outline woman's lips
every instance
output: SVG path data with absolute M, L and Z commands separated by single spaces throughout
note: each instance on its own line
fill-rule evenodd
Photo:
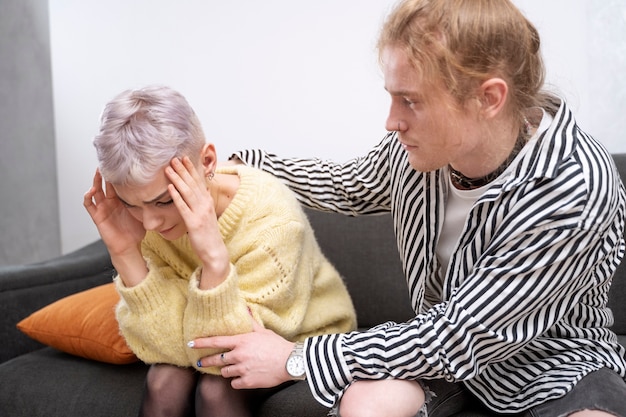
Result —
M 169 227 L 171 228 L 161 230 L 160 232 L 159 230 L 159 234 L 163 235 L 168 233 L 172 231 L 175 228 L 173 227 Z

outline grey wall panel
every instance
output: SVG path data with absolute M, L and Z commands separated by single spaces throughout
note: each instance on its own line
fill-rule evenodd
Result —
M 50 258 L 60 254 L 59 211 L 57 185 L 52 88 L 48 10 L 48 2 L 43 0 L 0 0 L 0 265 L 29 263 Z

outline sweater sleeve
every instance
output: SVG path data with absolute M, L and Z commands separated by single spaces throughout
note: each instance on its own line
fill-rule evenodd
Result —
M 342 164 L 318 159 L 281 158 L 276 155 L 259 150 L 245 150 L 237 152 L 230 158 L 236 157 L 250 166 L 261 169 L 276 176 L 295 192 L 300 202 L 309 207 L 324 211 L 330 211 L 353 215 L 381 213 L 390 210 L 391 198 L 389 193 L 391 176 L 389 159 L 390 143 L 396 138 L 391 132 L 365 156 L 352 159 Z
M 199 288 L 200 269 L 193 274 L 189 283 L 188 303 L 185 310 L 183 321 L 184 336 L 187 341 L 200 337 L 219 335 L 230 335 L 248 332 L 252 331 L 252 319 L 248 311 L 247 303 L 238 289 L 238 278 L 235 266 L 231 264 L 230 272 L 226 280 L 216 287 L 205 291 Z M 212 349 L 188 349 L 187 354 L 190 364 L 201 372 L 219 374 L 219 370 L 212 368 L 199 368 L 196 363 L 200 358 L 220 352 Z
M 234 252 L 239 252 L 228 277 L 221 285 L 209 290 L 199 290 L 197 275 L 190 282 L 189 301 L 185 314 L 185 335 L 188 340 L 203 336 L 236 334 L 252 330 L 252 316 L 260 325 L 271 329 L 289 340 L 303 339 L 305 335 L 322 333 L 328 328 L 339 331 L 351 329 L 355 321 L 353 309 L 342 282 L 335 270 L 329 271 L 320 266 L 325 261 L 314 242 L 313 233 L 301 222 L 292 220 L 282 224 L 277 224 L 256 236 L 238 234 L 239 241 Z M 332 283 L 318 282 L 319 286 L 326 288 L 326 293 L 322 293 L 312 302 L 315 288 L 314 281 L 319 271 L 324 272 L 321 281 L 326 279 Z M 204 350 L 190 350 L 190 362 L 195 364 L 197 359 L 217 352 Z M 319 313 L 310 311 L 312 307 L 319 307 Z
M 133 287 L 125 287 L 119 276 L 115 278 L 116 286 L 121 298 L 116 310 L 117 319 L 119 323 L 121 332 L 133 352 L 145 363 L 166 363 L 182 366 L 191 366 L 187 361 L 185 341 L 182 330 L 182 318 L 186 303 L 187 280 L 176 277 L 166 265 L 159 265 L 148 261 L 149 273 L 141 283 Z

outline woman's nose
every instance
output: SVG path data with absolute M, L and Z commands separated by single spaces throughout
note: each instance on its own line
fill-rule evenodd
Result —
M 157 231 L 162 224 L 162 217 L 156 213 L 156 211 L 150 208 L 144 208 L 143 213 L 142 222 L 145 229 L 151 231 Z

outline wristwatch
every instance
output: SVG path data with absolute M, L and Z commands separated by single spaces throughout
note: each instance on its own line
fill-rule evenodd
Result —
M 297 342 L 294 347 L 290 355 L 287 360 L 286 365 L 286 370 L 292 380 L 306 380 L 305 361 L 303 353 L 304 342 Z

